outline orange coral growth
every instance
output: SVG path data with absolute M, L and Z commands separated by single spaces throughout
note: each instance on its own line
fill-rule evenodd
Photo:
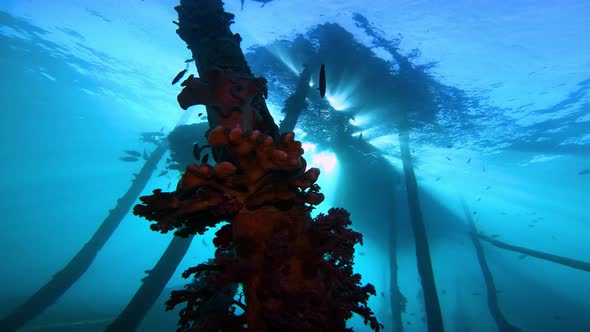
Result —
M 242 78 L 230 73 L 212 71 L 201 82 L 191 78 L 182 84 L 186 87 L 178 98 L 183 107 L 197 101 L 218 108 L 218 127 L 210 131 L 208 138 L 210 146 L 227 152 L 225 160 L 214 167 L 207 164 L 188 166 L 175 192 L 167 193 L 155 190 L 153 195 L 140 197 L 142 203 L 134 208 L 134 213 L 155 222 L 150 228 L 164 233 L 176 229 L 175 235 L 184 236 L 203 232 L 223 221 L 229 222 L 217 232 L 213 242 L 217 249 L 214 262 L 193 267 L 184 273 L 183 277 L 206 275 L 202 288 L 174 292 L 166 305 L 169 309 L 185 301 L 188 306 L 181 311 L 179 331 L 192 331 L 198 323 L 212 324 L 212 330 L 269 332 L 322 331 L 347 332 L 346 321 L 354 313 L 360 314 L 373 330 L 378 331 L 382 328 L 367 305 L 367 299 L 376 292 L 371 284 L 360 286 L 360 275 L 352 273 L 354 245 L 361 242 L 362 236 L 348 228 L 351 224 L 348 213 L 342 209 L 330 209 L 328 215 L 320 214 L 315 220 L 310 217 L 310 210 L 325 199 L 316 182 L 320 174 L 320 169 L 307 167 L 300 141 L 295 141 L 293 133 L 282 134 L 276 141 L 259 130 L 253 130 L 248 119 L 253 111 L 250 104 L 251 98 L 264 90 L 262 81 Z M 233 299 L 220 312 L 222 316 L 213 318 L 207 315 L 207 307 L 216 306 L 215 297 L 236 282 L 242 285 L 245 301 Z M 243 309 L 244 314 L 235 314 L 235 305 Z

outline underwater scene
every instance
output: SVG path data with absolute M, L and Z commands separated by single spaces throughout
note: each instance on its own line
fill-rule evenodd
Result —
M 318 331 L 456 332 L 590 332 L 590 1 L 580 0 L 374 0 L 98 0 L 1 0 L 0 5 L 0 209 L 5 230 L 0 235 L 0 332 L 133 332 L 198 331 L 313 332 Z

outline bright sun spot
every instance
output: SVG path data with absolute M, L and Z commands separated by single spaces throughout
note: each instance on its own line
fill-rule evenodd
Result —
M 335 154 L 331 152 L 322 152 L 317 154 L 312 154 L 312 158 L 311 163 L 315 166 L 319 168 L 324 174 L 329 175 L 332 173 L 336 165 L 337 160 Z
M 305 154 L 313 153 L 315 152 L 317 147 L 315 144 L 309 143 L 302 143 L 302 147 L 303 149 Z
M 367 127 L 370 121 L 370 117 L 368 115 L 364 115 L 359 114 L 355 115 L 354 119 L 350 119 L 349 122 L 351 125 L 359 127 Z
M 330 104 L 335 110 L 340 111 L 344 110 L 350 107 L 352 105 L 348 102 L 346 94 L 341 93 L 339 94 L 331 95 L 327 95 L 326 97 Z
M 318 152 L 317 144 L 309 143 L 305 142 L 301 144 L 304 151 L 304 158 L 308 161 L 307 170 L 311 167 L 316 167 L 320 169 L 323 174 L 329 174 L 333 172 L 335 167 L 337 163 L 337 159 L 335 154 L 330 151 L 326 151 Z

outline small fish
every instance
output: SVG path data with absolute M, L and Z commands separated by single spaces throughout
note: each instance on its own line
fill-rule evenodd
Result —
M 320 93 L 320 95 L 323 99 L 325 97 L 326 89 L 326 82 L 325 69 L 325 65 L 323 64 L 321 64 L 319 76 L 319 85 L 318 89 Z
M 447 156 L 446 155 L 446 159 L 449 161 L 451 161 L 451 158 Z
M 152 270 L 145 270 L 144 273 L 148 275 L 144 277 L 140 280 L 143 282 L 149 278 L 152 272 Z
M 521 260 L 527 257 L 527 255 L 525 254 L 521 254 L 523 255 L 520 255 L 517 257 Z
M 198 117 L 201 117 L 203 113 L 198 113 Z
M 202 239 L 202 244 L 206 247 L 208 247 L 208 245 L 206 241 L 204 240 L 206 239 Z
M 452 144 L 448 144 L 447 147 L 447 148 L 451 148 L 454 146 Z
M 363 252 L 359 252 L 359 256 L 365 256 L 365 253 Z
M 481 196 L 478 196 L 476 199 L 476 201 L 481 201 Z
M 202 158 L 201 160 L 201 164 L 206 164 L 208 162 L 209 154 L 205 154 Z
M 156 144 L 154 145 L 158 145 L 159 143 L 158 139 L 154 137 L 147 136 L 143 136 L 142 138 L 142 142 Z
M 167 188 L 168 190 L 170 188 L 171 184 L 172 183 L 168 183 Z
M 122 157 L 118 158 L 122 161 L 127 162 L 135 162 L 139 160 L 137 157 L 129 156 L 124 156 L 126 157 Z
M 194 62 L 194 58 L 190 58 L 192 59 L 188 59 L 184 61 L 184 62 L 188 64 L 189 63 Z
M 440 176 L 436 178 L 435 181 L 438 181 L 442 178 Z
M 183 69 L 185 70 L 180 71 L 174 78 L 171 83 L 173 85 L 175 84 L 186 74 L 187 70 L 188 69 Z
M 446 289 L 442 289 L 441 293 L 444 295 L 445 293 L 446 295 Z
M 168 172 L 168 170 L 163 170 L 163 172 L 162 170 L 158 176 L 159 177 L 166 175 Z
M 579 172 L 578 171 L 578 175 L 581 175 L 590 174 L 590 169 L 587 169 L 583 170 Z
M 243 10 L 244 4 L 244 0 L 241 0 L 241 10 Z
M 471 160 L 471 159 L 470 157 L 467 161 L 467 164 L 470 164 Z
M 486 170 L 485 166 L 482 166 L 482 171 L 485 172 L 486 172 Z
M 474 216 L 476 213 L 477 215 L 477 211 L 473 211 Z
M 200 159 L 200 149 L 198 144 L 194 144 L 193 147 L 193 155 L 197 161 L 198 160 Z
M 262 3 L 261 8 L 265 6 L 265 4 L 266 4 L 272 1 L 273 0 L 253 0 L 253 1 Z
M 165 135 L 161 132 L 144 132 L 140 134 L 144 137 L 160 137 Z
M 359 136 L 359 140 L 362 141 L 363 137 L 363 132 L 361 132 Z
M 143 159 L 147 161 L 149 159 L 148 156 L 148 155 L 145 149 L 144 148 L 143 155 Z
M 132 156 L 136 157 L 140 157 L 141 155 L 138 151 L 132 150 L 125 150 L 124 152 Z
M 496 238 L 500 236 L 499 234 L 495 234 L 491 235 L 492 238 Z
M 491 187 L 491 185 L 488 185 L 485 189 L 485 190 L 489 190 Z

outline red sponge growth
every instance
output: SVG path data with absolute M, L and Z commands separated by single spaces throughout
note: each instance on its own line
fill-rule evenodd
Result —
M 202 234 L 206 229 L 224 221 L 229 223 L 218 229 L 214 241 L 217 251 L 214 259 L 206 264 L 201 264 L 186 271 L 184 277 L 195 276 L 195 287 L 175 292 L 167 304 L 169 309 L 181 303 L 187 305 L 180 312 L 179 331 L 279 331 L 284 332 L 347 331 L 346 322 L 354 313 L 360 314 L 373 330 L 378 331 L 382 328 L 367 305 L 368 296 L 376 294 L 373 285 L 360 285 L 361 275 L 353 273 L 354 245 L 362 241 L 361 234 L 351 230 L 349 215 L 344 209 L 332 209 L 312 220 L 309 212 L 324 199 L 316 182 L 321 171 L 315 168 L 307 169 L 300 142 L 294 140 L 293 133 L 284 134 L 276 140 L 257 130 L 243 129 L 235 123 L 228 127 L 217 127 L 208 134 L 210 146 L 226 150 L 228 158 L 214 167 L 207 164 L 191 164 L 183 175 L 175 192 L 167 193 L 155 190 L 153 195 L 141 197 L 142 203 L 134 208 L 134 213 L 157 223 L 151 225 L 154 230 L 164 232 L 175 230 L 177 235 Z M 262 82 L 255 80 L 247 81 L 236 79 L 243 90 L 238 91 L 225 85 L 224 80 L 233 75 L 222 72 L 212 72 L 205 81 L 209 88 L 195 87 L 181 99 L 219 104 L 221 117 L 233 112 L 241 116 L 249 111 L 247 99 L 239 99 L 259 92 Z M 238 299 L 235 295 L 237 285 L 241 285 L 243 292 Z M 189 79 L 185 86 L 202 83 Z M 198 94 L 189 98 L 189 94 Z

